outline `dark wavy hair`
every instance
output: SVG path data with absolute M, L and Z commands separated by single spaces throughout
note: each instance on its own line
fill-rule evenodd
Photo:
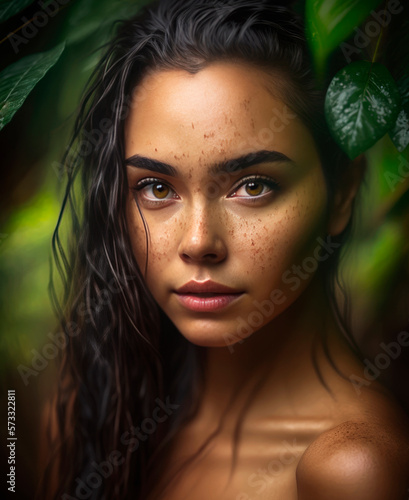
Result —
M 55 266 L 63 281 L 64 296 L 59 298 L 53 283 L 49 289 L 67 344 L 60 361 L 59 386 L 56 399 L 57 445 L 49 470 L 54 499 L 66 494 L 75 497 L 97 499 L 145 499 L 152 491 L 161 469 L 161 454 L 176 433 L 195 412 L 203 371 L 204 350 L 188 342 L 161 311 L 147 288 L 133 255 L 127 229 L 125 210 L 128 189 L 124 158 L 124 122 L 132 107 L 139 103 L 132 100 L 133 91 L 148 73 L 175 68 L 195 73 L 215 61 L 245 62 L 284 78 L 283 100 L 301 119 L 313 134 L 321 159 L 327 185 L 329 204 L 342 173 L 350 162 L 333 141 L 326 126 L 323 109 L 326 84 L 319 83 L 315 78 L 304 32 L 303 20 L 287 2 L 270 0 L 162 0 L 143 8 L 135 18 L 121 23 L 92 77 L 81 105 L 72 139 L 64 159 L 68 181 L 62 208 L 53 240 Z M 146 440 L 137 439 L 134 432 L 142 422 L 150 422 L 159 401 L 179 406 L 165 421 L 158 423 Z M 334 309 L 338 311 L 334 293 L 338 255 L 337 251 L 326 264 L 326 282 Z M 68 245 L 63 245 L 60 234 L 63 215 L 67 212 L 71 215 L 72 227 Z M 81 183 L 80 205 L 76 201 L 77 180 Z M 338 239 L 343 242 L 348 232 L 348 227 Z M 147 244 L 150 235 L 145 227 Z

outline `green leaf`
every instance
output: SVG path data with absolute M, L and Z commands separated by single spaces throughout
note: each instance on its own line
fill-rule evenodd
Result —
M 19 12 L 32 3 L 33 3 L 33 0 L 2 0 L 0 3 L 0 23 L 5 21 Z
M 335 140 L 352 160 L 372 146 L 390 130 L 395 124 L 400 107 L 400 96 L 396 83 L 386 67 L 379 63 L 373 63 L 365 61 L 359 61 L 350 64 L 338 72 L 333 79 L 328 89 L 325 102 L 325 113 L 328 125 Z
M 135 15 L 144 4 L 148 3 L 148 0 L 139 1 L 131 0 L 78 0 L 73 4 L 68 17 L 68 24 L 62 32 L 63 39 L 67 41 L 67 45 L 81 42 L 92 37 L 97 38 L 96 44 L 99 46 L 106 42 L 112 33 L 113 22 L 119 19 L 127 19 Z
M 53 49 L 49 51 L 28 56 L 9 66 L 0 73 L 0 130 L 9 122 L 17 111 L 22 105 L 29 94 L 35 86 L 44 76 L 52 66 L 54 66 L 64 49 L 64 44 L 60 44 Z
M 362 23 L 381 2 L 381 0 L 306 0 L 306 27 L 308 39 L 318 73 L 323 74 L 326 62 L 329 56 L 337 47 L 340 43 L 348 38 L 353 33 L 354 28 L 358 28 Z
M 404 151 L 409 144 L 409 67 L 408 67 L 405 74 L 398 80 L 397 85 L 401 98 L 401 106 L 395 126 L 389 131 L 389 135 L 398 151 L 400 152 Z

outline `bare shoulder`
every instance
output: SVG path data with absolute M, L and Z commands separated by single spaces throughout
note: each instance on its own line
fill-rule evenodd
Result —
M 396 425 L 372 419 L 360 421 L 346 421 L 320 435 L 305 451 L 297 467 L 297 478 L 298 500 L 346 500 L 400 500 L 407 499 L 409 495 L 409 439 L 406 426 Z

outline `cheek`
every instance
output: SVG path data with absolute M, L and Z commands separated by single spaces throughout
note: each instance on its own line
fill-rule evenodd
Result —
M 317 244 L 317 237 L 324 235 L 326 206 L 325 193 L 321 190 L 313 190 L 314 197 L 308 188 L 299 188 L 283 200 L 281 204 L 273 211 L 257 218 L 253 224 L 247 223 L 241 238 L 241 254 L 246 256 L 246 273 L 259 278 L 261 283 L 266 283 L 272 286 L 279 285 L 282 276 L 287 270 L 291 270 L 293 265 L 300 265 L 304 258 L 312 256 Z
M 155 230 L 155 226 L 150 223 L 148 225 L 150 229 L 149 247 L 148 256 L 148 269 L 151 277 L 159 273 L 171 263 L 171 256 L 175 254 L 176 249 L 175 246 L 176 240 L 175 235 L 175 231 L 171 231 L 166 227 L 160 227 L 159 230 Z
M 145 273 L 146 262 L 148 263 L 147 270 L 147 281 L 148 287 L 158 282 L 156 278 L 162 274 L 162 271 L 168 267 L 171 261 L 171 257 L 177 249 L 176 240 L 176 230 L 181 225 L 176 218 L 166 223 L 156 221 L 154 216 L 144 215 L 145 224 L 133 198 L 128 205 L 127 214 L 127 222 L 133 253 L 139 268 L 144 275 Z

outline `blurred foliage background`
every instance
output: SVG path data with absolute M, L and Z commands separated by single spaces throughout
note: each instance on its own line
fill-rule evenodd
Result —
M 83 88 L 100 54 L 99 48 L 108 40 L 114 28 L 113 21 L 133 15 L 148 0 L 56 0 L 50 1 L 0 0 L 0 72 L 23 58 L 50 50 L 65 42 L 61 56 L 31 91 L 24 103 L 0 133 L 1 182 L 0 257 L 0 364 L 2 382 L 0 434 L 3 440 L 6 432 L 5 415 L 7 389 L 16 389 L 17 402 L 18 498 L 33 498 L 42 460 L 44 408 L 55 373 L 51 363 L 41 361 L 45 345 L 50 343 L 50 335 L 55 329 L 55 321 L 48 295 L 49 267 L 52 234 L 57 220 L 65 185 L 60 162 L 70 135 Z M 354 333 L 369 359 L 381 352 L 380 343 L 396 340 L 398 332 L 408 330 L 409 302 L 409 147 L 399 154 L 386 134 L 367 153 L 368 171 L 361 195 L 355 233 L 345 257 L 343 271 L 351 291 Z M 392 67 L 387 66 L 393 74 L 409 64 L 409 14 L 407 5 L 403 15 L 393 17 L 384 34 L 381 55 Z M 381 375 L 409 411 L 408 377 L 409 347 Z M 348 19 L 350 28 L 365 25 L 361 7 L 355 19 Z M 39 368 L 36 375 L 21 376 L 21 366 Z M 379 7 L 380 1 L 367 3 L 370 9 Z M 12 16 L 5 16 L 6 8 Z M 338 0 L 327 0 L 334 5 Z
M 47 351 L 49 359 L 43 357 L 45 346 L 52 344 L 50 337 L 57 327 L 48 294 L 52 234 L 56 224 L 65 187 L 65 179 L 60 162 L 68 142 L 83 89 L 100 54 L 99 48 L 108 40 L 114 29 L 114 21 L 130 17 L 144 2 L 139 0 L 57 0 L 35 1 L 7 0 L 0 3 L 0 72 L 24 58 L 50 50 L 65 42 L 64 51 L 56 63 L 35 86 L 21 107 L 0 132 L 1 170 L 0 195 L 1 216 L 0 223 L 0 365 L 2 384 L 0 430 L 1 442 L 5 443 L 7 429 L 6 414 L 7 389 L 16 389 L 17 481 L 17 493 L 12 498 L 33 499 L 46 457 L 43 446 L 45 438 L 46 409 L 51 385 L 55 379 L 55 368 L 50 360 L 54 355 L 52 350 Z M 23 379 L 19 371 L 22 366 L 36 370 Z M 6 474 L 6 448 L 2 445 L 2 471 Z M 16 13 L 4 21 L 2 14 L 7 10 Z

